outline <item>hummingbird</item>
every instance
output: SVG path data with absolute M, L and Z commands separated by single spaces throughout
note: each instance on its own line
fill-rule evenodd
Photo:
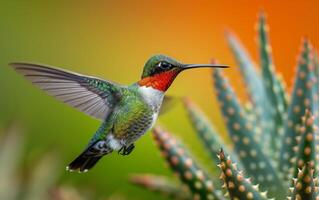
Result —
M 163 55 L 156 55 L 149 58 L 145 64 L 140 80 L 128 86 L 122 85 L 95 77 L 83 75 L 58 68 L 37 64 L 20 62 L 10 63 L 13 68 L 27 79 L 50 95 L 54 96 L 59 100 L 89 115 L 102 121 L 100 126 L 91 139 L 82 153 L 69 164 L 66 169 L 70 171 L 78 170 L 80 172 L 86 172 L 93 167 L 102 157 L 115 151 L 122 155 L 129 155 L 135 147 L 134 143 L 152 127 L 157 119 L 159 113 L 164 100 L 165 93 L 179 73 L 185 70 L 204 67 L 217 68 L 226 68 L 226 65 L 208 64 L 184 64 L 170 57 Z

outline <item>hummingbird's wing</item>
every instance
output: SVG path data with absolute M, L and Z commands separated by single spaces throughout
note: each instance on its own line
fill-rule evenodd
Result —
M 86 76 L 60 69 L 36 64 L 24 63 L 11 63 L 10 65 L 18 72 L 33 83 L 49 94 L 79 110 L 89 115 L 98 119 L 104 120 L 121 96 L 121 86 L 115 83 L 97 78 Z
M 172 109 L 170 108 L 172 108 L 179 102 L 180 98 L 173 96 L 165 95 L 160 109 L 159 115 L 162 115 L 166 113 Z

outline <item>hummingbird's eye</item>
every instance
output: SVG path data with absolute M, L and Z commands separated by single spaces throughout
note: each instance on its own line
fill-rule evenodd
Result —
M 173 65 L 167 62 L 163 61 L 158 63 L 158 67 L 162 69 L 163 70 L 168 70 L 173 68 Z

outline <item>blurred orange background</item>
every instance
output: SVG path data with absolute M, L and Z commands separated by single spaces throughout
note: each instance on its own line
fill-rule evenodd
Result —
M 216 58 L 220 63 L 231 65 L 230 69 L 224 70 L 240 95 L 244 100 L 245 92 L 237 68 L 224 37 L 225 29 L 235 32 L 258 64 L 258 57 L 255 28 L 258 12 L 263 9 L 267 14 L 274 60 L 277 71 L 283 74 L 288 86 L 291 86 L 291 80 L 293 76 L 302 37 L 308 37 L 315 47 L 319 47 L 319 28 L 317 24 L 319 17 L 319 1 L 223 1 L 207 0 L 191 1 L 187 0 L 165 1 L 109 0 L 105 1 L 54 1 L 50 2 L 40 1 L 2 1 L 0 8 L 0 89 L 2 93 L 0 104 L 0 120 L 2 124 L 14 118 L 22 120 L 29 131 L 28 148 L 40 152 L 52 146 L 60 149 L 63 161 L 60 169 L 63 175 L 61 182 L 95 185 L 101 194 L 109 194 L 115 191 L 131 195 L 131 199 L 140 199 L 142 191 L 130 186 L 126 182 L 128 174 L 136 172 L 152 172 L 169 175 L 169 170 L 164 168 L 163 162 L 149 134 L 139 141 L 133 155 L 125 159 L 116 155 L 103 159 L 93 171 L 83 176 L 64 173 L 64 166 L 80 152 L 98 126 L 98 122 L 56 101 L 40 92 L 7 67 L 8 63 L 14 61 L 27 61 L 47 64 L 125 84 L 133 83 L 139 79 L 145 62 L 151 55 L 158 53 L 166 54 L 186 63 L 207 63 Z M 212 88 L 211 75 L 209 68 L 184 72 L 179 76 L 168 91 L 169 94 L 177 96 L 188 96 L 200 106 L 221 133 L 225 135 L 225 129 Z M 159 123 L 163 124 L 179 136 L 195 155 L 199 156 L 200 161 L 208 165 L 210 162 L 192 130 L 183 107 L 179 105 L 160 119 Z M 154 196 L 142 196 L 147 199 Z

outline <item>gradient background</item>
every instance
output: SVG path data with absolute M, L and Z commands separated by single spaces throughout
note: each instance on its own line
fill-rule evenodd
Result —
M 290 87 L 301 39 L 305 36 L 310 38 L 314 46 L 319 46 L 318 1 L 249 1 L 134 1 L 110 0 L 91 3 L 80 1 L 0 1 L 0 89 L 1 93 L 0 108 L 0 122 L 1 126 L 14 119 L 18 119 L 25 126 L 27 138 L 26 154 L 22 164 L 30 167 L 36 156 L 51 149 L 57 149 L 62 160 L 60 168 L 62 177 L 60 183 L 72 184 L 79 188 L 84 188 L 103 196 L 108 196 L 114 193 L 121 193 L 130 199 L 162 199 L 158 196 L 131 185 L 126 181 L 130 173 L 150 173 L 172 175 L 165 165 L 149 134 L 137 142 L 135 152 L 128 157 L 123 157 L 116 154 L 106 157 L 89 173 L 83 174 L 64 172 L 65 166 L 80 153 L 99 124 L 99 122 L 49 97 L 23 79 L 6 65 L 13 61 L 26 61 L 49 64 L 78 72 L 111 80 L 124 84 L 129 84 L 138 80 L 144 63 L 148 57 L 156 53 L 163 53 L 188 63 L 206 63 L 216 57 L 221 63 L 233 66 L 226 73 L 236 85 L 236 90 L 244 99 L 245 91 L 236 66 L 223 35 L 224 29 L 230 29 L 236 32 L 251 53 L 253 58 L 258 62 L 258 53 L 255 39 L 256 35 L 255 27 L 258 10 L 263 9 L 267 12 L 275 63 L 278 71 L 282 73 L 288 85 Z M 169 90 L 169 94 L 177 96 L 189 96 L 202 108 L 223 135 L 225 130 L 212 88 L 210 70 L 201 69 L 186 72 L 180 75 Z M 179 136 L 203 165 L 209 170 L 209 157 L 204 151 L 192 130 L 183 108 L 180 104 L 158 121 Z

